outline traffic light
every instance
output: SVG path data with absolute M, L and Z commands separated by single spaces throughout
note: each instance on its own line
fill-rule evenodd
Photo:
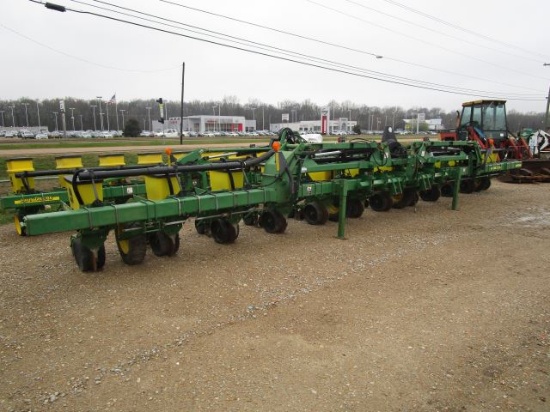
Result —
M 164 99 L 160 98 L 155 101 L 159 104 L 159 109 L 160 115 L 159 122 L 163 124 L 164 122 L 164 107 L 163 100 Z

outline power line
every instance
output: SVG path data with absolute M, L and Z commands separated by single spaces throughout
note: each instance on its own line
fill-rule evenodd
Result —
M 414 22 L 374 8 L 353 0 L 344 0 L 347 2 L 364 9 L 369 10 L 398 21 L 435 33 L 439 35 L 451 38 L 455 40 L 479 47 L 487 48 L 487 49 L 512 56 L 517 58 L 528 59 L 534 62 L 541 63 L 540 58 L 528 58 L 490 47 L 481 45 L 477 42 L 470 41 L 462 37 L 458 37 L 444 31 L 437 30 L 433 28 L 418 24 Z M 453 25 L 451 26 L 471 33 L 474 33 L 461 28 L 458 26 Z M 410 10 L 415 10 L 411 8 L 404 6 L 405 9 Z M 439 19 L 432 17 L 432 19 L 438 21 Z M 486 37 L 481 35 L 477 35 L 477 37 Z M 423 15 L 428 16 L 423 13 L 419 12 Z
M 153 70 L 126 69 L 106 65 L 94 62 L 62 51 L 40 42 L 34 39 L 0 23 L 0 27 L 1 27 L 10 32 L 40 46 L 52 51 L 73 59 L 96 66 L 107 69 L 120 71 L 125 72 L 150 73 L 156 73 L 158 72 L 179 69 L 180 65 L 168 68 Z
M 125 7 L 120 6 L 101 0 L 92 0 L 95 2 L 149 16 L 165 21 L 174 22 L 180 25 L 194 28 L 233 39 L 237 39 L 253 45 L 257 47 L 261 45 L 260 49 L 269 48 L 285 55 L 298 56 L 310 61 L 321 62 L 325 64 L 335 65 L 338 67 L 342 67 L 389 78 L 407 81 L 411 81 L 420 84 L 427 84 L 442 87 L 449 87 L 440 84 L 425 82 L 404 77 L 391 75 L 379 72 L 335 62 L 291 51 L 252 41 L 205 29 L 197 26 L 193 26 L 173 20 L 164 18 Z M 272 28 L 219 14 L 192 7 L 181 5 L 172 1 L 164 0 L 159 0 L 162 2 L 207 14 L 269 30 L 313 41 L 321 42 L 325 44 L 350 50 L 356 50 L 344 46 L 340 46 L 333 43 L 324 42 L 314 38 L 297 35 L 293 33 Z M 489 92 L 471 89 L 455 88 L 456 90 L 460 90 L 464 93 L 487 93 Z M 411 63 L 396 59 L 387 58 L 385 59 L 401 62 L 405 64 L 409 64 L 428 69 L 433 69 L 426 66 Z M 463 76 L 499 84 L 503 83 L 480 78 L 473 76 Z M 528 90 L 529 88 L 506 84 L 503 84 L 508 86 Z M 379 58 L 383 57 L 374 53 L 365 52 L 365 53 Z M 523 93 L 517 97 L 526 97 Z M 71 1 L 82 3 L 81 1 L 75 0 Z M 509 97 L 512 93 L 506 93 Z M 538 91 L 535 89 L 529 89 L 533 91 Z
M 512 48 L 541 57 L 545 59 L 548 57 L 544 55 L 536 52 L 526 50 L 525 48 L 513 45 L 490 37 L 485 35 L 462 27 L 450 22 L 444 20 L 421 11 L 415 9 L 393 0 L 381 0 L 388 3 L 404 9 L 419 15 L 447 26 L 483 39 Z
M 404 86 L 455 94 L 465 94 L 474 95 L 480 97 L 496 97 L 492 92 L 488 92 L 457 88 L 452 86 L 432 84 L 425 82 L 415 80 L 407 81 L 392 79 L 390 75 L 385 75 L 391 78 L 383 78 L 376 76 L 352 72 L 339 68 L 324 66 L 320 64 L 304 62 L 293 58 L 288 58 L 232 45 L 175 32 L 170 30 L 165 29 L 131 21 L 93 12 L 66 8 L 62 9 L 81 14 L 85 14 L 135 26 L 178 36 L 211 44 L 229 48 L 276 59 L 313 67 L 363 78 L 371 79 Z M 41 4 L 45 3 L 35 0 L 30 1 Z M 525 98 L 517 100 L 533 100 L 533 98 Z M 141 12 L 132 9 L 133 12 L 139 13 Z
M 373 56 L 377 58 L 383 58 L 387 60 L 435 71 L 467 78 L 469 78 L 516 88 L 535 91 L 538 90 L 510 84 L 499 82 L 493 80 L 446 70 L 443 70 L 395 58 L 380 54 L 326 41 L 286 31 L 255 23 L 194 7 L 178 3 L 168 0 L 160 0 L 161 2 L 194 11 L 236 22 L 274 32 L 306 40 L 325 45 L 362 54 Z M 106 2 L 99 0 L 92 0 L 105 4 Z M 452 52 L 452 49 L 442 49 Z M 482 62 L 486 61 L 480 60 Z M 495 64 L 486 62 L 490 64 Z
M 313 0 L 305 0 L 311 3 L 328 10 L 347 17 L 353 19 L 372 25 L 379 28 L 407 38 L 408 39 L 413 39 L 421 43 L 429 45 L 449 52 L 461 56 L 496 67 L 502 70 L 502 69 L 530 77 L 547 80 L 544 77 L 534 76 L 530 74 L 516 70 L 508 66 L 502 66 L 489 61 L 485 60 L 462 53 L 422 39 L 411 35 L 410 33 L 404 33 L 397 30 L 391 29 L 380 24 L 368 21 L 358 16 L 344 12 L 336 8 L 325 5 Z
M 439 87 L 447 87 L 447 86 L 435 83 L 421 81 L 404 77 L 391 75 L 380 72 L 340 63 L 283 49 L 237 37 L 206 29 L 157 16 L 107 2 L 98 0 L 93 1 L 113 7 L 154 18 L 163 21 L 172 22 L 185 27 L 191 27 L 206 32 L 207 36 L 226 41 L 228 37 L 232 41 L 238 44 L 256 47 L 262 50 L 273 50 L 283 55 L 305 59 L 307 61 L 325 64 L 342 68 L 349 69 L 384 77 L 388 79 L 413 82 L 419 85 L 429 85 Z M 171 27 L 177 27 L 171 24 L 161 23 L 154 20 L 133 15 L 99 6 L 89 4 L 83 1 L 77 0 L 71 0 L 73 2 L 131 17 Z M 487 93 L 487 92 L 471 89 L 459 88 L 455 86 L 455 90 L 465 93 Z M 197 34 L 205 35 L 194 30 L 184 29 Z M 522 95 L 519 97 L 526 97 Z

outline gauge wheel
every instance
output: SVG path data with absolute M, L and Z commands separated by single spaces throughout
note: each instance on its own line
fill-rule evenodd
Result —
M 134 265 L 142 263 L 145 257 L 147 248 L 147 239 L 145 234 L 140 234 L 127 238 L 122 238 L 123 230 L 129 226 L 120 225 L 115 232 L 115 236 L 118 250 L 123 262 L 129 265 Z
M 441 191 L 438 186 L 433 185 L 430 189 L 422 191 L 419 192 L 420 198 L 424 201 L 429 202 L 433 202 L 437 201 L 440 197 L 441 195 Z
M 320 202 L 315 201 L 310 203 L 309 203 L 304 207 L 303 211 L 306 222 L 311 225 L 322 225 L 326 223 L 329 217 L 328 209 Z
M 92 272 L 101 270 L 104 266 L 106 258 L 105 246 L 102 244 L 95 253 L 90 248 L 83 244 L 81 237 L 76 237 L 71 240 L 71 248 L 73 256 L 79 268 L 83 272 Z
M 166 256 L 170 257 L 175 255 L 178 251 L 180 244 L 180 240 L 178 232 L 174 235 L 169 235 L 162 231 L 158 231 L 149 235 L 149 242 L 152 250 L 155 255 L 159 257 Z
M 271 209 L 267 209 L 261 213 L 259 220 L 259 225 L 268 233 L 282 233 L 286 230 L 287 222 L 284 216 L 277 210 Z
M 353 198 L 351 199 L 347 199 L 346 212 L 346 216 L 350 218 L 359 218 L 363 215 L 365 208 L 364 204 L 363 203 L 360 199 Z
M 390 210 L 392 206 L 392 197 L 386 192 L 380 192 L 372 195 L 369 199 L 370 208 L 374 211 L 379 212 L 384 212 Z
M 211 234 L 214 239 L 216 243 L 225 244 L 233 243 L 237 238 L 239 233 L 239 229 L 238 225 L 234 225 L 228 220 L 223 218 L 212 220 L 211 227 Z
M 401 193 L 393 196 L 392 197 L 393 204 L 392 207 L 397 209 L 401 209 L 406 207 L 410 205 L 414 201 L 416 192 L 414 189 L 409 188 L 405 188 Z

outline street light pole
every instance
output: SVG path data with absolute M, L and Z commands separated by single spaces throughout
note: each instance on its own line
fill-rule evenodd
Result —
M 255 117 L 255 112 L 256 108 L 254 107 L 249 108 L 252 110 L 253 117 L 254 123 L 254 131 L 256 130 Z
M 73 131 L 74 133 L 75 129 L 74 114 L 74 112 L 75 108 L 69 108 L 70 111 L 71 109 L 71 116 Z
M 151 122 L 150 113 L 151 107 L 146 107 L 147 112 L 147 116 L 149 123 L 149 131 L 153 131 L 151 129 Z
M 214 106 L 212 107 L 213 111 L 213 116 L 215 116 L 215 108 L 218 106 Z M 214 133 L 216 130 L 216 123 L 214 123 Z
M 37 100 L 36 102 L 37 110 L 37 114 L 38 124 L 39 132 L 41 127 L 40 117 L 39 104 L 39 100 Z
M 94 128 L 94 132 L 97 131 L 96 122 L 96 114 L 95 110 L 97 106 L 98 105 L 91 105 L 91 107 L 93 111 L 93 120 Z
M 5 127 L 4 120 L 4 111 L 0 111 L 0 112 L 2 119 L 2 127 Z
M 81 114 L 79 115 L 80 119 L 81 127 L 81 131 L 85 130 L 83 128 L 83 115 Z
M 105 105 L 106 109 L 107 128 L 107 131 L 110 131 L 110 127 L 109 114 L 108 108 L 110 103 L 108 101 Z
M 23 103 L 23 104 L 25 107 L 26 126 L 27 128 L 29 127 L 28 114 L 28 109 L 29 103 Z
M 104 130 L 103 125 L 103 118 L 102 116 L 103 114 L 101 110 L 101 102 L 102 96 L 97 96 L 99 108 L 100 123 L 101 131 L 103 131 Z
M 13 105 L 8 107 L 11 109 L 12 119 L 12 127 L 15 127 L 14 109 L 14 106 Z
M 125 127 L 124 113 L 126 110 L 121 109 L 120 111 L 122 116 L 122 119 L 123 131 Z
M 58 131 L 58 121 L 57 116 L 58 112 L 53 112 L 53 113 L 55 116 L 55 130 Z

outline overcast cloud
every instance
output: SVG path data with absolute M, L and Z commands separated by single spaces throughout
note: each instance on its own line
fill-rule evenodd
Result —
M 185 62 L 185 100 L 218 100 L 234 95 L 242 105 L 253 99 L 270 104 L 291 100 L 299 102 L 307 100 L 323 106 L 332 100 L 370 106 L 437 107 L 450 111 L 460 107 L 461 102 L 489 96 L 508 99 L 510 110 L 544 112 L 550 81 L 550 55 L 550 2 L 539 0 L 512 2 L 497 0 L 465 0 L 458 2 L 435 0 L 332 0 L 187 0 L 79 1 L 55 0 L 51 2 L 76 10 L 93 12 L 182 34 L 177 36 L 87 14 L 47 10 L 44 5 L 26 0 L 3 0 L 0 21 L 1 86 L 0 99 L 72 97 L 92 100 L 101 95 L 107 101 L 115 92 L 118 100 L 162 98 L 179 101 L 181 93 L 182 62 Z M 113 12 L 124 10 L 106 5 L 113 4 L 165 19 L 152 22 Z M 280 57 L 275 58 L 243 51 L 238 48 Z M 324 68 L 295 63 L 284 59 L 299 61 Z M 211 42 L 231 45 L 224 47 Z

